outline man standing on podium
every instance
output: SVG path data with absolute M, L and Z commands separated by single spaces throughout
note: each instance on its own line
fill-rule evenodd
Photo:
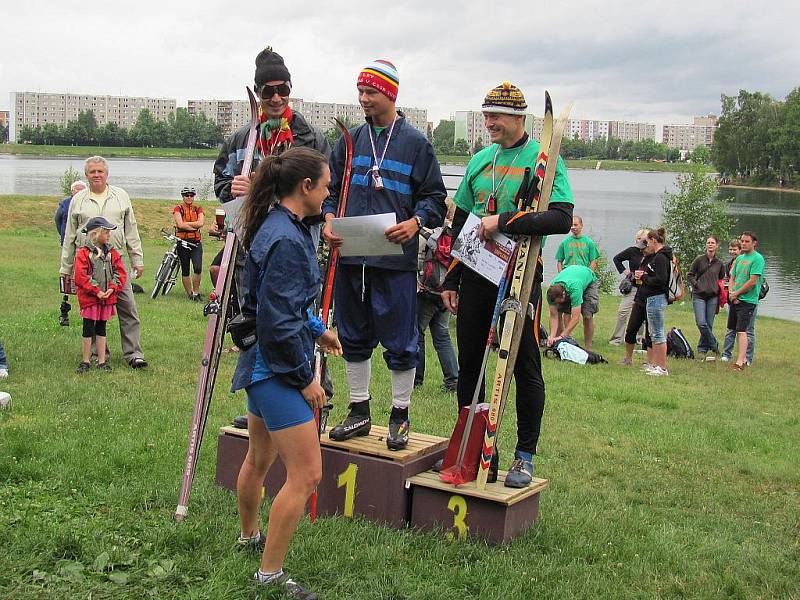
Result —
M 330 439 L 341 441 L 368 434 L 371 426 L 370 400 L 371 356 L 379 342 L 385 348 L 384 359 L 391 371 L 392 401 L 387 448 L 399 451 L 407 446 L 410 428 L 408 411 L 417 363 L 417 298 L 416 294 L 418 233 L 423 226 L 433 228 L 443 225 L 446 191 L 432 145 L 395 107 L 399 81 L 396 67 L 387 60 L 376 60 L 362 69 L 357 80 L 359 102 L 364 110 L 366 123 L 350 130 L 354 149 L 350 187 L 345 217 L 395 213 L 397 224 L 384 231 L 388 241 L 402 245 L 403 254 L 388 256 L 349 256 L 340 258 L 334 294 L 338 331 L 343 350 L 350 393 L 349 413 L 343 422 L 330 431 Z M 342 138 L 332 154 L 330 196 L 323 206 L 325 221 L 321 235 L 332 248 L 347 242 L 334 231 L 332 221 L 337 211 L 345 163 L 345 144 Z
M 498 232 L 508 235 L 537 235 L 562 234 L 568 232 L 572 223 L 573 201 L 565 166 L 560 157 L 549 157 L 558 163 L 548 211 L 528 214 L 509 224 L 509 220 L 516 212 L 514 199 L 523 178 L 525 167 L 533 167 L 539 152 L 539 143 L 529 137 L 525 130 L 527 104 L 522 92 L 508 81 L 488 92 L 482 107 L 486 127 L 493 143 L 472 157 L 455 197 L 456 211 L 453 223 L 454 237 L 458 236 L 470 212 L 481 218 L 480 236 L 484 239 Z M 456 327 L 459 365 L 457 396 L 459 407 L 469 406 L 476 386 L 480 385 L 480 402 L 485 396 L 485 384 L 478 379 L 498 290 L 496 285 L 459 263 L 446 277 L 442 298 L 447 308 L 458 315 Z M 531 295 L 535 316 L 533 320 L 527 313 L 514 371 L 516 384 L 517 440 L 513 461 L 505 480 L 505 486 L 521 488 L 530 484 L 533 477 L 533 456 L 536 452 L 545 400 L 545 389 L 537 340 L 541 301 L 542 263 L 539 262 Z

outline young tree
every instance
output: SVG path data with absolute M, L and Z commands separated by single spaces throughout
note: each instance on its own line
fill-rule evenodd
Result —
M 734 220 L 728 214 L 727 207 L 728 201 L 716 199 L 717 183 L 715 177 L 704 173 L 698 166 L 689 173 L 678 175 L 676 181 L 678 189 L 676 193 L 665 193 L 662 201 L 663 221 L 667 236 L 667 245 L 671 247 L 678 258 L 684 272 L 696 256 L 703 253 L 706 239 L 713 234 L 718 236 L 720 240 L 728 240 Z
M 59 179 L 59 184 L 61 191 L 64 196 L 71 196 L 71 185 L 75 182 L 81 179 L 81 173 L 74 169 L 71 166 L 66 170 Z
M 433 143 L 435 151 L 440 154 L 452 154 L 453 150 L 455 133 L 455 121 L 441 120 L 433 132 Z
M 455 143 L 453 147 L 453 154 L 458 155 L 467 155 L 469 152 L 469 146 L 467 141 L 463 138 L 459 138 Z

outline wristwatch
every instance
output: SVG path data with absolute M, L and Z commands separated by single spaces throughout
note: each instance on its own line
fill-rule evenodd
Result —
M 423 223 L 422 219 L 419 215 L 415 215 L 414 218 L 418 226 L 418 230 L 421 230 L 423 227 Z

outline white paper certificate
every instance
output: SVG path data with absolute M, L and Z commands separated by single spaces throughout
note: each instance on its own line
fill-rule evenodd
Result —
M 481 222 L 479 217 L 470 213 L 458 237 L 453 243 L 452 254 L 468 267 L 498 286 L 513 250 L 513 240 L 498 232 L 494 237 L 484 242 L 479 239 L 478 230 Z
M 333 218 L 332 228 L 334 232 L 344 240 L 340 250 L 341 256 L 372 256 L 403 255 L 402 245 L 391 242 L 387 239 L 384 232 L 387 228 L 396 225 L 396 216 L 394 212 L 374 215 Z

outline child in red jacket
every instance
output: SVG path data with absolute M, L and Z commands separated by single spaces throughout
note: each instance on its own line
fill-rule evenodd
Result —
M 92 338 L 95 338 L 99 370 L 112 371 L 106 360 L 106 324 L 109 318 L 116 314 L 115 305 L 118 293 L 126 283 L 127 275 L 119 252 L 109 245 L 110 232 L 117 227 L 102 217 L 92 217 L 81 231 L 87 235 L 84 245 L 78 251 L 75 256 L 73 278 L 75 283 L 80 310 L 83 320 L 82 361 L 76 371 L 79 375 L 90 370 L 90 363 Z

